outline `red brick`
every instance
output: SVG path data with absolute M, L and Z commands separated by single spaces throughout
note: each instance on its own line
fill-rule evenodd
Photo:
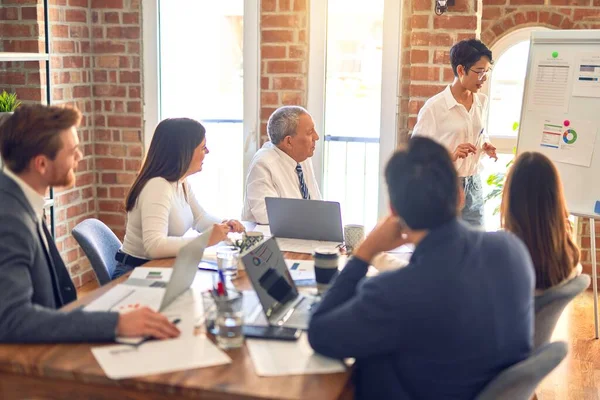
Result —
M 411 99 L 408 104 L 408 112 L 411 114 L 418 114 L 418 113 L 423 106 L 424 105 L 424 101 Z
M 94 52 L 99 53 L 125 53 L 125 45 L 121 43 L 117 43 L 110 41 L 99 41 L 94 43 Z
M 87 212 L 87 204 L 83 203 L 78 204 L 67 207 L 67 218 L 71 218 L 82 215 L 83 214 Z
M 98 218 L 107 225 L 112 228 L 116 226 L 120 227 L 124 227 L 125 225 L 125 216 L 123 213 L 117 214 L 111 214 L 99 213 Z
M 477 29 L 477 17 L 475 16 L 444 15 L 434 18 L 434 28 L 437 29 L 464 29 L 462 30 Z
M 140 27 L 107 27 L 106 34 L 107 32 L 107 38 L 112 39 L 116 39 L 120 38 L 125 39 L 140 39 Z
M 123 0 L 91 0 L 91 8 L 94 9 L 122 9 L 123 7 Z
M 276 109 L 277 108 L 269 107 L 261 107 L 261 119 L 266 120 L 267 120 Z
M 87 22 L 87 12 L 82 10 L 72 10 L 69 9 L 65 10 L 65 20 L 68 22 Z
M 263 30 L 261 33 L 262 42 L 267 43 L 271 43 L 278 42 L 282 43 L 287 42 L 293 42 L 293 31 L 289 30 Z
M 573 14 L 573 10 L 570 8 L 560 8 L 558 11 L 563 14 L 566 15 L 571 16 Z
M 267 61 L 267 73 L 303 73 L 303 61 Z
M 297 92 L 284 92 L 281 96 L 282 101 L 280 102 L 284 105 L 300 105 L 304 104 L 304 100 L 303 93 Z
M 560 26 L 561 29 L 572 29 L 574 26 L 574 24 L 572 20 L 568 18 L 564 18 Z
M 432 36 L 433 35 L 428 32 L 412 32 L 411 35 L 411 44 L 415 46 L 427 46 L 431 44 L 432 40 Z
M 542 23 L 546 23 L 549 21 L 550 17 L 550 12 L 549 12 L 544 11 L 539 13 L 539 22 Z
M 309 0 L 293 0 L 294 2 L 293 10 L 296 11 L 306 11 L 307 9 L 307 1 Z
M 122 71 L 120 72 L 119 73 L 119 82 L 123 84 L 124 83 L 140 83 L 141 79 L 140 75 L 140 71 Z
M 409 93 L 411 97 L 430 97 L 438 93 L 439 93 L 445 89 L 445 85 L 411 85 L 410 88 Z
M 24 72 L 12 72 L 10 71 L 6 72 L 2 71 L 0 74 L 0 85 L 21 85 L 25 84 L 26 80 L 26 76 Z
M 120 127 L 137 128 L 141 127 L 141 116 L 120 116 L 108 115 L 108 126 L 113 127 Z
M 410 60 L 411 64 L 419 64 L 428 63 L 429 61 L 429 51 L 427 50 L 413 49 L 411 50 L 410 51 Z
M 84 64 L 83 57 L 81 56 L 67 56 L 63 57 L 63 67 L 66 68 L 83 68 Z
M 286 12 L 291 11 L 291 0 L 278 0 L 278 11 L 282 12 Z
M 411 18 L 411 25 L 412 29 L 426 29 L 430 27 L 430 16 L 428 15 L 413 15 Z
M 95 66 L 101 68 L 118 68 L 119 66 L 119 56 L 111 56 L 106 55 L 102 56 L 98 56 L 94 58 L 95 62 Z
M 117 183 L 120 184 L 124 184 L 129 185 L 133 184 L 138 174 L 134 173 L 117 173 L 116 175 Z
M 414 12 L 415 11 L 433 11 L 433 8 L 434 2 L 430 0 L 413 0 L 412 3 Z
M 443 73 L 442 80 L 447 83 L 449 83 L 453 81 L 455 77 L 454 73 L 451 67 L 447 67 L 443 69 Z
M 99 170 L 123 170 L 124 164 L 124 160 L 120 158 L 97 158 L 96 161 L 96 168 Z
M 123 20 L 123 24 L 139 24 L 139 13 L 129 12 L 131 13 L 123 13 L 122 16 Z
M 439 49 L 434 51 L 434 56 L 433 63 L 436 64 L 448 64 L 450 63 L 450 59 L 449 50 L 439 50 Z
M 507 0 L 482 0 L 484 10 L 486 6 L 493 5 L 505 5 L 507 4 Z
M 450 7 L 449 10 L 454 13 L 459 12 L 476 11 L 476 3 L 471 1 L 472 0 L 456 0 L 455 5 Z M 473 6 L 470 5 L 473 4 Z
M 18 24 L 0 23 L 0 32 L 3 37 L 10 37 L 14 38 L 21 37 L 32 37 L 32 30 L 30 25 Z
M 142 103 L 139 101 L 131 101 L 127 102 L 127 112 L 130 113 L 141 113 L 142 111 Z
M 117 212 L 124 211 L 124 205 L 121 201 L 111 200 L 100 200 L 98 203 L 98 208 L 100 212 Z
M 127 93 L 126 87 L 117 85 L 105 85 L 99 84 L 93 86 L 93 90 L 94 96 L 101 97 L 126 97 L 126 91 Z
M 134 160 L 128 159 L 127 161 L 126 159 L 125 170 L 130 171 L 138 172 L 141 168 L 141 160 L 137 159 L 132 159 Z
M 33 88 L 19 87 L 14 89 L 20 100 L 29 100 L 38 102 L 45 98 L 45 92 L 40 88 Z
M 410 71 L 410 79 L 417 81 L 439 81 L 439 67 L 413 66 Z
M 289 14 L 285 15 L 281 14 L 277 14 L 275 15 L 263 15 L 261 18 L 261 29 L 272 28 L 284 28 L 289 27 L 296 28 L 304 26 L 306 24 L 304 16 L 297 14 Z
M 305 30 L 300 30 L 298 33 L 298 42 L 303 43 L 308 43 L 307 40 L 307 31 Z
M 143 153 L 143 149 L 141 145 L 135 145 L 131 144 L 127 146 L 128 148 L 128 155 L 131 157 L 141 157 Z
M 127 192 L 128 194 L 129 188 L 121 187 L 110 187 L 109 190 L 109 194 L 110 198 L 115 199 L 125 199 Z
M 278 89 L 297 90 L 305 90 L 305 81 L 303 78 L 295 77 L 273 77 L 273 89 L 280 90 Z
M 89 6 L 88 4 L 88 0 L 69 0 L 68 3 L 69 6 L 74 7 L 83 7 L 87 8 Z
M 261 92 L 261 105 L 280 105 L 278 92 L 263 92 L 265 91 Z
M 261 0 L 261 11 L 264 12 L 272 12 L 276 11 L 277 1 L 278 0 Z
M 289 58 L 294 59 L 305 59 L 306 57 L 306 50 L 307 50 L 306 46 L 302 45 L 290 45 L 289 48 Z
M 580 8 L 582 9 L 575 9 L 573 20 L 578 21 L 582 19 L 600 19 L 600 9 L 596 8 L 594 9 L 586 9 Z
M 527 21 L 528 23 L 537 22 L 539 21 L 539 15 L 537 11 L 528 11 L 526 14 Z
M 503 7 L 494 7 L 490 6 L 488 7 L 484 7 L 482 13 L 482 18 L 486 20 L 496 19 L 500 18 L 503 14 Z
M 0 10 L 0 21 L 17 20 L 18 20 L 18 8 L 14 7 L 9 7 L 3 6 Z M 32 19 L 30 18 L 24 18 L 23 16 L 23 19 Z M 21 10 L 25 9 L 25 7 L 21 9 Z M 31 7 L 27 7 L 28 10 Z
M 435 46 L 445 47 L 449 47 L 451 46 L 453 41 L 451 36 L 448 34 L 443 33 L 439 33 L 434 35 L 433 35 L 432 39 Z
M 87 26 L 71 26 L 69 27 L 70 37 L 75 38 L 89 38 L 90 34 L 89 29 Z
M 128 97 L 133 99 L 136 98 L 141 98 L 141 88 L 138 86 L 130 86 L 129 89 Z
M 286 46 L 261 46 L 261 59 L 276 59 L 285 58 L 286 56 Z

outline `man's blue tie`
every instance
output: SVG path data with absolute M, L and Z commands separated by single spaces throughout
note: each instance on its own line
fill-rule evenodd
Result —
M 303 172 L 302 168 L 300 164 L 297 164 L 296 168 L 296 172 L 298 176 L 299 180 L 300 190 L 303 199 L 310 199 L 310 195 L 308 191 L 308 189 L 303 176 Z

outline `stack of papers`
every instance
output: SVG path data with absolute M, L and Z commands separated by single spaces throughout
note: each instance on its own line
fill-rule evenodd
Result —
M 346 371 L 346 367 L 341 361 L 332 359 L 316 354 L 309 345 L 306 333 L 303 333 L 301 337 L 295 342 L 282 341 L 247 339 L 246 342 L 256 373 L 260 376 L 272 376 L 295 375 L 340 373 Z
M 342 243 L 334 242 L 323 241 L 309 240 L 295 239 L 283 238 L 276 238 L 277 243 L 281 251 L 286 252 L 291 252 L 300 253 L 311 254 L 318 248 L 331 248 L 335 249 Z

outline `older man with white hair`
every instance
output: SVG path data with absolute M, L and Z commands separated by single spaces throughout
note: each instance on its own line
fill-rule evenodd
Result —
M 306 109 L 298 106 L 284 106 L 279 108 L 270 116 L 267 126 L 267 130 L 270 140 L 255 155 L 251 163 L 246 183 L 246 192 L 242 219 L 268 225 L 265 197 L 276 197 L 321 200 L 321 195 L 315 177 L 311 159 L 314 153 L 316 142 L 319 138 L 312 118 Z

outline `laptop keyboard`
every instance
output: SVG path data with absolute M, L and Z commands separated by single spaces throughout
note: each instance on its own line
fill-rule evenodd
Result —
M 161 281 L 156 281 L 151 284 L 150 287 L 154 287 L 165 288 L 167 286 L 167 282 Z

